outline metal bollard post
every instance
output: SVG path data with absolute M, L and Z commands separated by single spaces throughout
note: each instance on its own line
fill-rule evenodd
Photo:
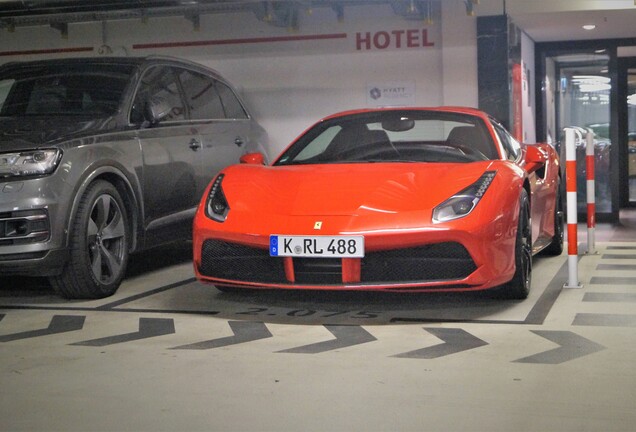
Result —
M 577 207 L 577 183 L 576 160 L 576 145 L 575 130 L 571 128 L 565 128 L 565 134 L 566 156 L 566 195 L 567 217 L 568 249 L 568 282 L 564 284 L 564 288 L 583 288 L 578 279 L 578 252 Z

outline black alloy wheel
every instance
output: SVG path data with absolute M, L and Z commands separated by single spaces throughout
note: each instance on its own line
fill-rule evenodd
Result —
M 99 180 L 91 184 L 81 199 L 72 227 L 70 239 L 70 258 L 61 275 L 51 278 L 52 285 L 59 294 L 67 298 L 102 298 L 112 295 L 118 288 L 124 276 L 128 259 L 128 251 L 130 243 L 127 212 L 122 199 L 116 188 L 109 182 Z
M 515 265 L 516 269 L 513 278 L 507 283 L 501 287 L 498 294 L 505 298 L 522 300 L 527 298 L 529 293 L 531 282 L 532 260 L 532 247 L 530 206 L 527 191 L 522 188 L 520 199 L 520 209 L 515 246 Z

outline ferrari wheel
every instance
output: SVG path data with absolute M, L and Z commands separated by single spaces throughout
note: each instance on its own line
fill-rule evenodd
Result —
M 562 194 L 560 185 L 557 185 L 557 192 L 555 205 L 554 222 L 554 235 L 551 242 L 544 250 L 544 254 L 554 256 L 562 255 L 561 254 L 564 248 L 564 214 L 563 209 Z
M 115 187 L 106 181 L 99 180 L 91 184 L 81 199 L 72 227 L 70 242 L 70 258 L 61 275 L 52 277 L 50 281 L 57 293 L 66 298 L 102 298 L 114 294 L 123 279 L 128 259 L 128 250 L 130 242 L 126 210 L 123 201 Z
M 516 269 L 513 278 L 506 284 L 502 288 L 500 294 L 505 297 L 511 299 L 524 299 L 528 297 L 531 282 L 532 256 L 531 223 L 529 202 L 527 193 L 524 188 L 521 193 L 520 202 L 520 210 L 515 247 L 515 265 Z

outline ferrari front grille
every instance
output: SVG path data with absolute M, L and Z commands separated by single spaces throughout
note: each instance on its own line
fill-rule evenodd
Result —
M 433 281 L 458 280 L 467 277 L 477 268 L 469 253 L 461 244 L 453 242 L 446 242 L 416 247 L 367 253 L 362 262 L 361 282 L 390 283 L 394 282 Z
M 247 246 L 214 240 L 206 240 L 203 244 L 199 272 L 205 276 L 223 279 L 265 283 L 287 283 L 282 259 L 269 256 L 268 249 L 259 249 Z
M 343 285 L 342 259 L 324 258 L 293 258 L 293 267 L 294 283 L 287 279 L 283 259 L 269 256 L 269 250 L 215 240 L 206 240 L 203 244 L 199 272 L 204 276 L 235 281 L 258 283 L 313 285 Z M 387 251 L 368 252 L 361 262 L 360 283 L 401 283 L 447 281 L 464 279 L 476 270 L 476 266 L 467 250 L 459 243 L 449 242 Z
M 303 284 L 342 284 L 342 260 L 338 258 L 294 258 L 293 262 L 294 266 L 294 271 L 296 282 Z

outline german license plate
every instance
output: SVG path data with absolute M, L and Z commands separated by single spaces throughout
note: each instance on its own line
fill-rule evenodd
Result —
M 364 257 L 364 236 L 294 236 L 270 235 L 270 256 L 276 256 L 299 257 L 313 257 L 354 258 L 360 258 Z

